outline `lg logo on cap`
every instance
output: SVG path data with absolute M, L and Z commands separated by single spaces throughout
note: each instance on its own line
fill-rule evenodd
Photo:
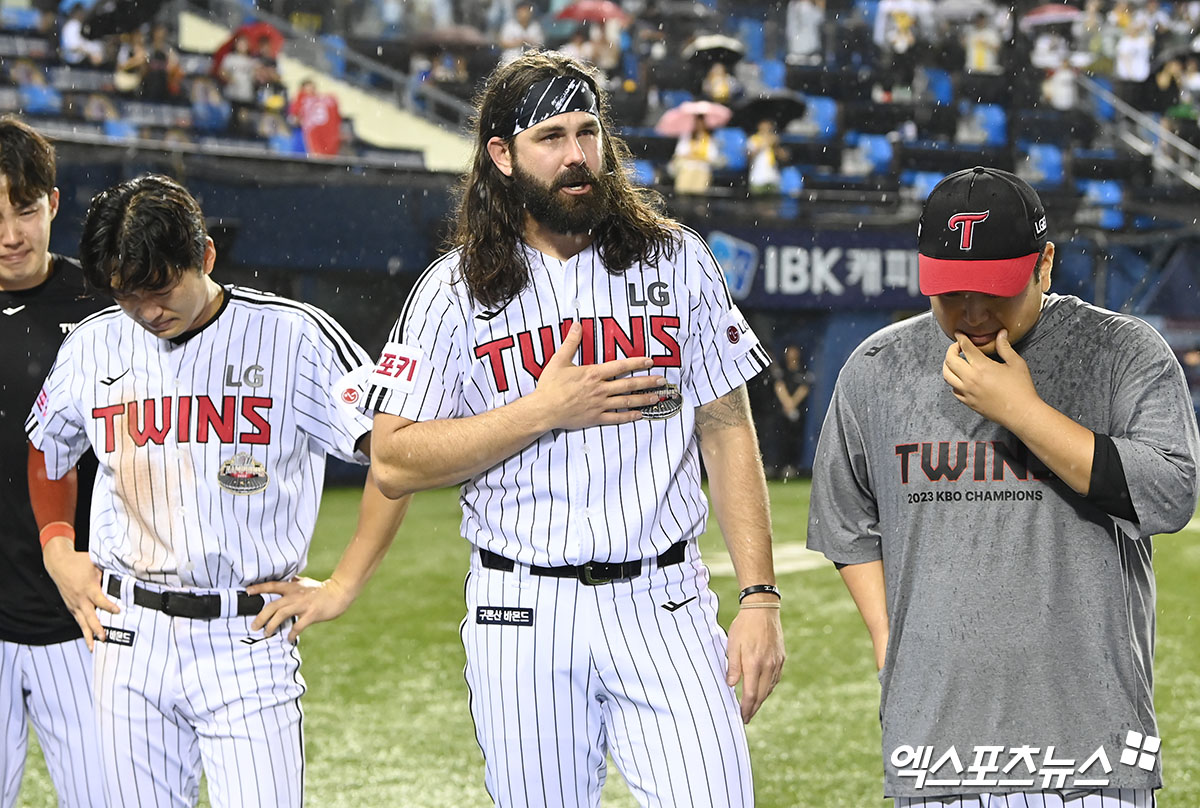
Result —
M 951 231 L 961 230 L 960 249 L 964 251 L 972 250 L 973 243 L 973 228 L 975 224 L 987 220 L 991 210 L 981 212 L 956 214 L 948 219 L 948 226 Z

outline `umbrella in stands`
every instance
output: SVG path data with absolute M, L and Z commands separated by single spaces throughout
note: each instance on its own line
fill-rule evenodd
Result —
M 265 52 L 273 59 L 277 57 L 285 41 L 284 35 L 274 26 L 267 22 L 257 21 L 244 24 L 237 29 L 213 54 L 213 66 L 212 71 L 215 76 L 220 68 L 220 64 L 226 55 L 232 51 L 238 38 L 245 37 L 254 45 L 258 45 L 258 52 Z
M 774 122 L 777 128 L 782 129 L 793 120 L 804 116 L 807 104 L 801 95 L 789 90 L 778 90 L 765 92 L 743 99 L 734 107 L 732 120 L 733 124 L 747 131 L 754 131 L 761 120 L 768 120 Z
M 682 55 L 686 60 L 700 62 L 721 62 L 727 65 L 732 65 L 742 59 L 745 53 L 745 46 L 739 41 L 729 36 L 714 34 L 697 37 L 685 47 Z
M 732 110 L 724 105 L 707 101 L 689 101 L 665 111 L 653 129 L 660 135 L 676 137 L 689 133 L 693 130 L 697 116 L 703 116 L 706 126 L 711 130 L 722 127 L 729 123 L 732 116 Z
M 453 50 L 458 49 L 471 49 L 484 47 L 490 45 L 491 41 L 480 31 L 475 27 L 467 25 L 450 25 L 433 29 L 426 34 L 418 37 L 414 41 L 417 45 L 432 46 Z
M 1060 24 L 1070 24 L 1083 16 L 1083 12 L 1079 8 L 1070 5 L 1054 3 L 1038 6 L 1021 17 L 1019 21 L 1020 30 L 1027 32 L 1042 26 Z
M 629 23 L 631 18 L 614 0 L 577 0 L 561 9 L 555 18 L 559 20 L 572 20 L 581 22 L 604 23 L 610 20 L 615 20 L 624 25 Z
M 133 31 L 151 20 L 163 4 L 164 0 L 99 0 L 88 13 L 83 22 L 83 35 L 89 39 L 97 39 L 107 36 Z

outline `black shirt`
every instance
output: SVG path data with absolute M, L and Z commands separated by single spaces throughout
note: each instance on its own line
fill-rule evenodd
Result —
M 28 496 L 26 420 L 66 333 L 84 318 L 103 307 L 95 298 L 86 298 L 80 266 L 75 260 L 52 254 L 50 278 L 35 288 L 17 291 L 0 291 L 0 640 L 31 645 L 44 645 L 79 638 L 82 632 L 66 608 L 44 565 L 36 525 Z M 89 451 L 79 463 L 79 495 L 76 513 L 77 548 L 86 549 L 88 519 L 96 461 Z

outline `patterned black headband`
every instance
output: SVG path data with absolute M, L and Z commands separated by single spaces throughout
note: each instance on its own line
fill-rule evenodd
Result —
M 509 131 L 501 137 L 512 137 L 552 117 L 569 112 L 580 111 L 597 115 L 597 100 L 588 83 L 581 78 L 566 76 L 556 76 L 538 82 L 532 85 L 516 108 Z

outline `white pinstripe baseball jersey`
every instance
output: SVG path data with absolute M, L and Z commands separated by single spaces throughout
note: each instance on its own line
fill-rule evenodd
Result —
M 579 365 L 644 354 L 657 360 L 648 374 L 662 375 L 682 392 L 682 411 L 668 419 L 549 432 L 523 450 L 462 485 L 462 535 L 474 544 L 523 563 L 547 566 L 653 558 L 678 541 L 696 538 L 706 526 L 707 502 L 701 490 L 698 446 L 694 433 L 696 408 L 729 392 L 764 369 L 770 360 L 728 294 L 722 271 L 699 235 L 684 229 L 673 260 L 662 259 L 657 266 L 635 265 L 622 275 L 608 274 L 594 246 L 562 262 L 525 246 L 532 277 L 528 287 L 499 311 L 488 311 L 474 301 L 458 278 L 458 252 L 436 261 L 418 281 L 370 379 L 366 408 L 416 421 L 471 416 L 499 407 L 533 391 L 541 370 L 576 317 L 584 328 Z
M 202 329 L 171 340 L 160 340 L 114 306 L 83 321 L 65 341 L 26 425 L 31 440 L 46 456 L 48 474 L 57 479 L 67 472 L 90 444 L 100 461 L 92 512 L 91 556 L 98 567 L 163 585 L 216 589 L 240 588 L 254 582 L 287 579 L 303 570 L 321 496 L 326 453 L 359 463 L 367 460 L 355 451 L 355 442 L 370 429 L 370 419 L 353 408 L 358 392 L 341 377 L 371 362 L 366 354 L 331 317 L 312 306 L 247 289 L 228 286 L 221 312 Z

